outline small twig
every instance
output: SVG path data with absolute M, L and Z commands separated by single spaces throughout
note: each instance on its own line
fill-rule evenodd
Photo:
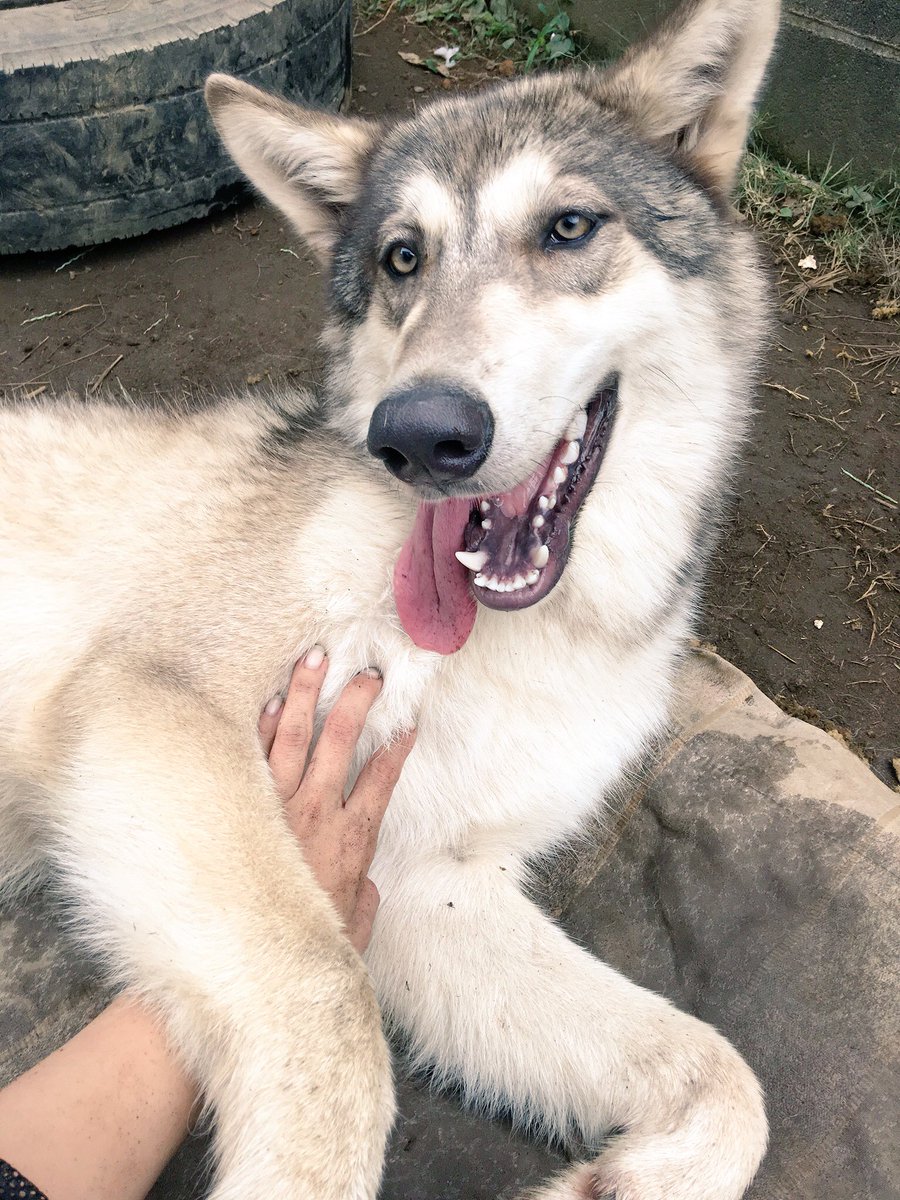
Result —
M 86 250 L 81 252 L 68 260 L 55 269 L 54 273 L 58 273 L 86 255 L 93 248 L 89 248 Z
M 62 318 L 82 310 L 97 307 L 102 307 L 99 301 L 97 302 L 85 303 L 73 307 L 59 313 L 58 316 Z
M 280 253 L 285 253 L 291 255 L 297 259 L 299 259 L 299 255 L 292 249 L 288 248 L 280 248 Z
M 54 311 L 29 318 L 21 322 L 22 326 L 54 317 L 59 315 L 59 310 L 54 310 Z
M 365 36 L 371 32 L 385 21 L 390 15 L 396 3 L 396 0 L 391 0 L 391 2 L 382 16 L 375 22 L 367 28 L 356 35 L 357 37 Z
M 898 506 L 898 501 L 881 491 L 877 488 L 864 481 L 845 469 L 841 468 L 842 473 L 872 492 L 881 497 L 895 507 Z
M 798 400 L 809 401 L 809 397 L 797 391 L 775 382 L 763 381 L 762 386 L 773 390 L 787 394 Z
M 89 384 L 88 391 L 92 393 L 96 392 L 110 373 L 118 364 L 124 358 L 124 354 L 119 354 L 96 379 Z
M 42 340 L 26 352 L 18 365 L 19 366 L 23 365 L 26 360 L 38 349 L 48 341 L 50 335 L 46 335 Z
M 798 661 L 772 645 L 767 643 L 767 647 L 772 650 L 783 658 L 795 665 L 798 665 Z
M 28 400 L 32 399 L 46 391 L 48 384 L 44 384 L 28 392 L 25 393 L 23 399 Z
M 773 536 L 768 532 L 762 524 L 757 524 L 756 527 L 758 531 L 765 535 L 766 540 L 762 542 L 752 556 L 754 558 L 773 540 Z

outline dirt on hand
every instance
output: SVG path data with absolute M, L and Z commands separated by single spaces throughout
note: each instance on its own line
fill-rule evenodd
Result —
M 889 783 L 898 784 L 891 760 L 900 756 L 900 449 L 900 329 L 895 319 L 873 320 L 874 292 L 812 290 L 799 310 L 781 307 L 758 401 L 758 412 L 737 483 L 734 513 L 709 575 L 702 634 L 789 712 L 824 726 L 866 756 Z M 314 385 L 321 366 L 316 341 L 324 316 L 323 274 L 280 215 L 263 205 L 250 203 L 173 231 L 82 251 L 0 260 L 0 388 L 16 395 L 48 396 L 67 387 L 162 396 L 186 390 L 211 394 L 281 382 Z M 394 12 L 356 32 L 354 98 L 356 112 L 373 117 L 410 111 L 432 93 L 478 85 L 516 69 L 510 59 L 462 61 L 443 76 L 401 58 L 401 52 L 429 60 L 441 42 L 438 30 L 413 25 Z

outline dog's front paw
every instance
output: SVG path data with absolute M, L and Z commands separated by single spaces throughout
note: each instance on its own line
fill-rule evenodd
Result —
M 596 1161 L 576 1167 L 532 1195 L 528 1200 L 739 1200 L 753 1178 L 767 1147 L 767 1126 L 761 1089 L 753 1073 L 730 1044 L 709 1027 L 690 1019 L 690 1070 L 677 1072 L 681 1080 L 676 1086 L 660 1072 L 659 1102 L 631 1121 L 622 1133 L 612 1137 Z

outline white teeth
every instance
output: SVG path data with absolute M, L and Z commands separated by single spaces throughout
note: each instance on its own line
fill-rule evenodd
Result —
M 547 496 L 542 495 L 539 499 L 539 507 L 542 512 L 545 512 L 550 506 L 550 502 Z
M 507 593 L 523 589 L 536 583 L 540 577 L 540 570 L 533 569 L 525 575 L 519 574 L 512 580 L 500 580 L 495 576 L 487 577 L 481 574 L 477 575 L 474 580 L 475 586 L 500 593 Z
M 490 530 L 492 527 L 492 522 L 490 518 L 486 518 L 481 522 L 483 530 Z
M 480 503 L 480 509 L 483 514 L 487 514 L 490 510 L 490 503 L 486 500 L 482 500 Z
M 564 465 L 570 465 L 576 461 L 580 453 L 580 443 L 576 440 L 570 441 L 560 461 Z
M 530 551 L 529 556 L 533 566 L 539 569 L 543 568 L 549 560 L 549 548 L 545 545 L 541 544 Z
M 489 554 L 485 551 L 479 551 L 477 552 L 456 552 L 456 557 L 461 564 L 473 572 L 480 572 L 488 560 Z
M 532 523 L 533 529 L 538 530 L 545 525 L 545 519 L 542 515 L 538 515 L 533 518 Z
M 555 490 L 547 497 L 549 509 L 555 507 L 557 497 Z
M 553 481 L 556 485 L 561 485 L 567 479 L 568 473 L 564 466 L 559 466 L 554 470 Z
M 581 439 L 585 433 L 587 422 L 586 412 L 583 410 L 579 410 L 568 427 L 566 437 L 571 441 L 577 441 Z

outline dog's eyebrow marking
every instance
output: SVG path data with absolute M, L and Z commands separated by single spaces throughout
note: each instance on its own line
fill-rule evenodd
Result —
M 558 174 L 541 155 L 526 152 L 521 154 L 499 169 L 480 190 L 477 199 L 478 222 L 482 228 L 519 229 L 527 227 L 536 210 L 543 206 Z
M 441 184 L 434 176 L 425 171 L 411 177 L 403 184 L 399 197 L 398 211 L 406 214 L 420 226 L 427 237 L 436 241 L 446 237 L 458 222 L 460 216 L 458 207 L 452 192 Z

